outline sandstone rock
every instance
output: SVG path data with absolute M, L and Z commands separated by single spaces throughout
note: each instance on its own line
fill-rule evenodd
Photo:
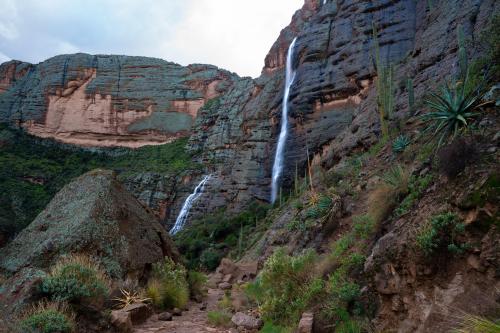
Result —
M 135 303 L 128 305 L 121 310 L 130 314 L 130 316 L 131 320 L 134 325 L 143 323 L 145 321 L 150 317 L 153 313 L 152 309 L 146 304 L 142 303 Z
M 36 65 L 13 61 L 0 65 L 0 121 L 13 123 L 21 119 L 29 132 L 40 137 L 50 137 L 68 143 L 91 146 L 115 146 L 138 147 L 143 145 L 164 143 L 181 136 L 188 135 L 192 124 L 200 107 L 207 101 L 226 91 L 233 81 L 239 79 L 236 75 L 209 65 L 192 65 L 185 67 L 159 59 L 151 58 L 108 55 L 92 55 L 79 53 L 72 55 L 62 55 L 51 58 Z
M 93 256 L 101 262 L 111 277 L 122 278 L 128 277 L 134 279 L 140 278 L 148 266 L 168 256 L 178 259 L 178 253 L 168 234 L 152 214 L 144 209 L 136 199 L 131 196 L 115 178 L 113 172 L 101 170 L 93 170 L 76 179 L 64 187 L 52 200 L 44 211 L 8 245 L 0 250 L 0 268 L 12 274 L 24 267 L 34 267 L 46 270 L 60 258 L 71 253 L 83 253 Z
M 132 332 L 132 327 L 131 314 L 128 312 L 121 310 L 116 310 L 111 312 L 111 320 L 110 318 L 111 323 L 115 328 L 118 332 L 124 333 L 128 333 Z
M 218 287 L 219 289 L 224 290 L 228 290 L 232 288 L 232 284 L 231 284 L 227 282 L 223 282 L 218 285 Z
M 263 324 L 262 320 L 257 318 L 253 317 L 241 312 L 237 312 L 232 316 L 231 320 L 236 326 L 251 330 L 259 329 Z
M 307 312 L 302 314 L 302 316 L 298 325 L 297 333 L 312 333 L 313 331 L 314 318 L 314 314 L 309 312 Z
M 167 312 L 163 312 L 158 315 L 158 320 L 163 321 L 172 321 L 173 317 L 171 313 Z

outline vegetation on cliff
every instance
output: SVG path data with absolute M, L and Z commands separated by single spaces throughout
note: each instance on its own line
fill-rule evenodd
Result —
M 26 134 L 22 131 L 10 128 L 5 125 L 0 124 L 0 186 L 2 190 L 0 194 L 0 234 L 9 237 L 20 231 L 31 222 L 45 207 L 52 198 L 66 183 L 88 171 L 97 168 L 104 168 L 116 171 L 121 180 L 132 175 L 150 171 L 168 174 L 176 174 L 197 166 L 191 162 L 191 156 L 185 148 L 187 142 L 186 138 L 179 139 L 169 144 L 146 147 L 135 150 L 121 148 L 104 151 L 100 150 L 94 151 L 61 145 L 55 142 L 41 140 Z

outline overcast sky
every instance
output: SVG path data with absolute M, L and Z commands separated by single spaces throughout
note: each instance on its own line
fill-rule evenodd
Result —
M 158 57 L 185 65 L 192 63 L 209 63 L 238 73 L 243 76 L 259 76 L 265 56 L 282 29 L 289 23 L 294 12 L 302 6 L 304 0 L 82 0 L 0 0 L 0 63 L 12 59 L 16 59 L 36 63 L 58 54 L 82 52 L 94 54 L 120 54 Z

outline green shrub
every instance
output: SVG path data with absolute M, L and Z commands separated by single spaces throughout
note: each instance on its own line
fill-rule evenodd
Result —
M 206 275 L 203 273 L 192 270 L 188 272 L 188 279 L 187 279 L 189 287 L 191 297 L 194 298 L 202 297 L 206 296 L 207 292 L 207 283 L 208 279 Z
M 182 308 L 186 305 L 189 299 L 189 286 L 186 277 L 186 271 L 183 266 L 174 262 L 171 258 L 165 257 L 164 261 L 153 265 L 152 277 L 148 283 L 146 288 L 146 292 L 148 296 L 152 301 L 154 305 L 161 309 Z
M 314 276 L 314 269 L 317 256 L 314 251 L 310 250 L 301 255 L 293 257 L 285 254 L 283 249 L 278 249 L 266 262 L 262 271 L 259 277 L 253 284 L 259 284 L 251 287 L 252 293 L 248 293 L 249 288 L 246 289 L 249 297 L 256 297 L 256 301 L 260 306 L 264 320 L 276 324 L 284 326 L 292 326 L 296 324 L 300 318 L 301 313 L 309 306 L 323 290 L 324 284 L 322 280 Z
M 223 257 L 230 256 L 231 252 L 243 252 L 251 244 L 253 237 L 249 236 L 254 234 L 259 222 L 265 218 L 270 207 L 269 205 L 257 203 L 252 203 L 243 211 L 234 215 L 230 215 L 223 210 L 214 213 L 192 222 L 189 228 L 182 230 L 174 236 L 174 240 L 179 250 L 184 256 L 187 262 L 187 268 L 196 270 L 215 270 Z
M 374 231 L 376 226 L 376 222 L 370 215 L 366 214 L 365 215 L 361 215 L 353 217 L 353 229 L 355 236 L 362 239 L 366 239 L 370 237 Z
M 73 332 L 75 326 L 74 317 L 68 310 L 67 306 L 62 303 L 51 303 L 41 302 L 23 316 L 20 325 L 24 331 L 46 333 L 68 333 Z
M 408 193 L 398 206 L 394 211 L 394 216 L 399 217 L 407 213 L 415 203 L 422 195 L 425 190 L 429 187 L 433 180 L 433 175 L 429 174 L 421 177 L 413 175 L 409 178 L 408 187 Z
M 104 273 L 96 263 L 89 257 L 81 255 L 73 255 L 59 261 L 51 270 L 50 274 L 42 280 L 41 287 L 41 291 L 49 296 L 52 300 L 76 302 L 86 301 L 100 303 L 109 293 L 109 283 L 107 278 Z
M 207 314 L 208 323 L 211 325 L 218 327 L 230 327 L 231 323 L 231 315 L 223 311 L 209 311 Z
M 465 232 L 465 224 L 459 221 L 459 217 L 454 213 L 449 212 L 441 214 L 432 217 L 429 223 L 423 227 L 417 236 L 417 244 L 427 257 L 440 250 L 445 249 L 452 253 L 462 253 L 466 248 L 465 244 L 459 244 L 457 238 Z
M 270 322 L 265 322 L 263 327 L 261 328 L 260 332 L 263 333 L 292 333 L 294 329 L 276 325 Z

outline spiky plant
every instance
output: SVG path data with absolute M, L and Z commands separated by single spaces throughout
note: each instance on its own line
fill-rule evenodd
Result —
M 469 314 L 463 314 L 462 319 L 460 317 L 461 323 L 460 327 L 452 331 L 454 333 L 500 333 L 500 323 L 489 320 L 485 318 Z
M 439 147 L 466 131 L 474 118 L 480 115 L 479 108 L 490 102 L 481 103 L 486 91 L 482 86 L 466 94 L 466 84 L 461 82 L 454 84 L 446 83 L 441 89 L 441 93 L 432 93 L 423 101 L 432 111 L 421 116 L 422 120 L 429 124 L 424 131 L 432 133 L 432 138 L 439 136 L 437 143 Z
M 118 298 L 114 298 L 114 300 L 118 302 L 118 307 L 120 308 L 124 308 L 130 304 L 151 302 L 151 298 L 144 297 L 140 296 L 137 292 L 128 291 L 124 289 L 120 289 L 122 296 Z
M 394 153 L 400 153 L 404 151 L 410 144 L 411 143 L 410 139 L 406 136 L 405 135 L 401 135 L 394 139 L 392 146 L 392 149 Z

